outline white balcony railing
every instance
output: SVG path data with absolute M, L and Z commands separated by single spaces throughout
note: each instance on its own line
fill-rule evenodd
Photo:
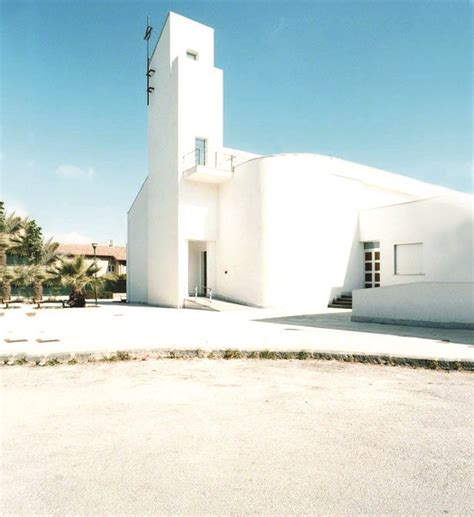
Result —
M 233 172 L 235 156 L 228 154 L 217 151 L 213 151 L 205 149 L 199 149 L 197 148 L 183 155 L 183 170 L 185 171 L 196 166 L 201 166 L 229 172 Z

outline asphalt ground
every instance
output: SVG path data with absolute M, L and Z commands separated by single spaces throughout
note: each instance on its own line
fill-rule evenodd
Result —
M 194 359 L 41 367 L 14 366 L 1 368 L 2 515 L 40 515 L 262 514 L 269 515 L 322 514 L 473 514 L 472 373 L 435 371 L 371 365 L 310 361 L 216 360 Z

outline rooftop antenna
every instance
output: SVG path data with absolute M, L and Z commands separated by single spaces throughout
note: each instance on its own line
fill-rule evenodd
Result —
M 147 23 L 144 36 L 144 40 L 146 41 L 147 55 L 147 63 L 146 70 L 147 84 L 146 88 L 147 94 L 147 106 L 149 105 L 149 101 L 150 93 L 152 93 L 155 87 L 150 86 L 150 78 L 155 72 L 155 70 L 150 68 L 150 40 L 153 28 L 150 24 L 150 18 L 151 17 L 147 16 Z

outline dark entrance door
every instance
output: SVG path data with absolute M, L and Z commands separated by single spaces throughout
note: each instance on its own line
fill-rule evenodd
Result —
M 364 284 L 365 288 L 380 287 L 380 243 L 375 241 L 373 242 L 364 242 Z

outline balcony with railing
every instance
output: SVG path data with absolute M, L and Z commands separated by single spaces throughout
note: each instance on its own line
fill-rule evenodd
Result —
M 235 156 L 218 151 L 212 151 L 207 149 L 197 148 L 183 155 L 183 174 L 184 178 L 190 181 L 219 184 L 228 180 L 232 177 L 234 165 Z

